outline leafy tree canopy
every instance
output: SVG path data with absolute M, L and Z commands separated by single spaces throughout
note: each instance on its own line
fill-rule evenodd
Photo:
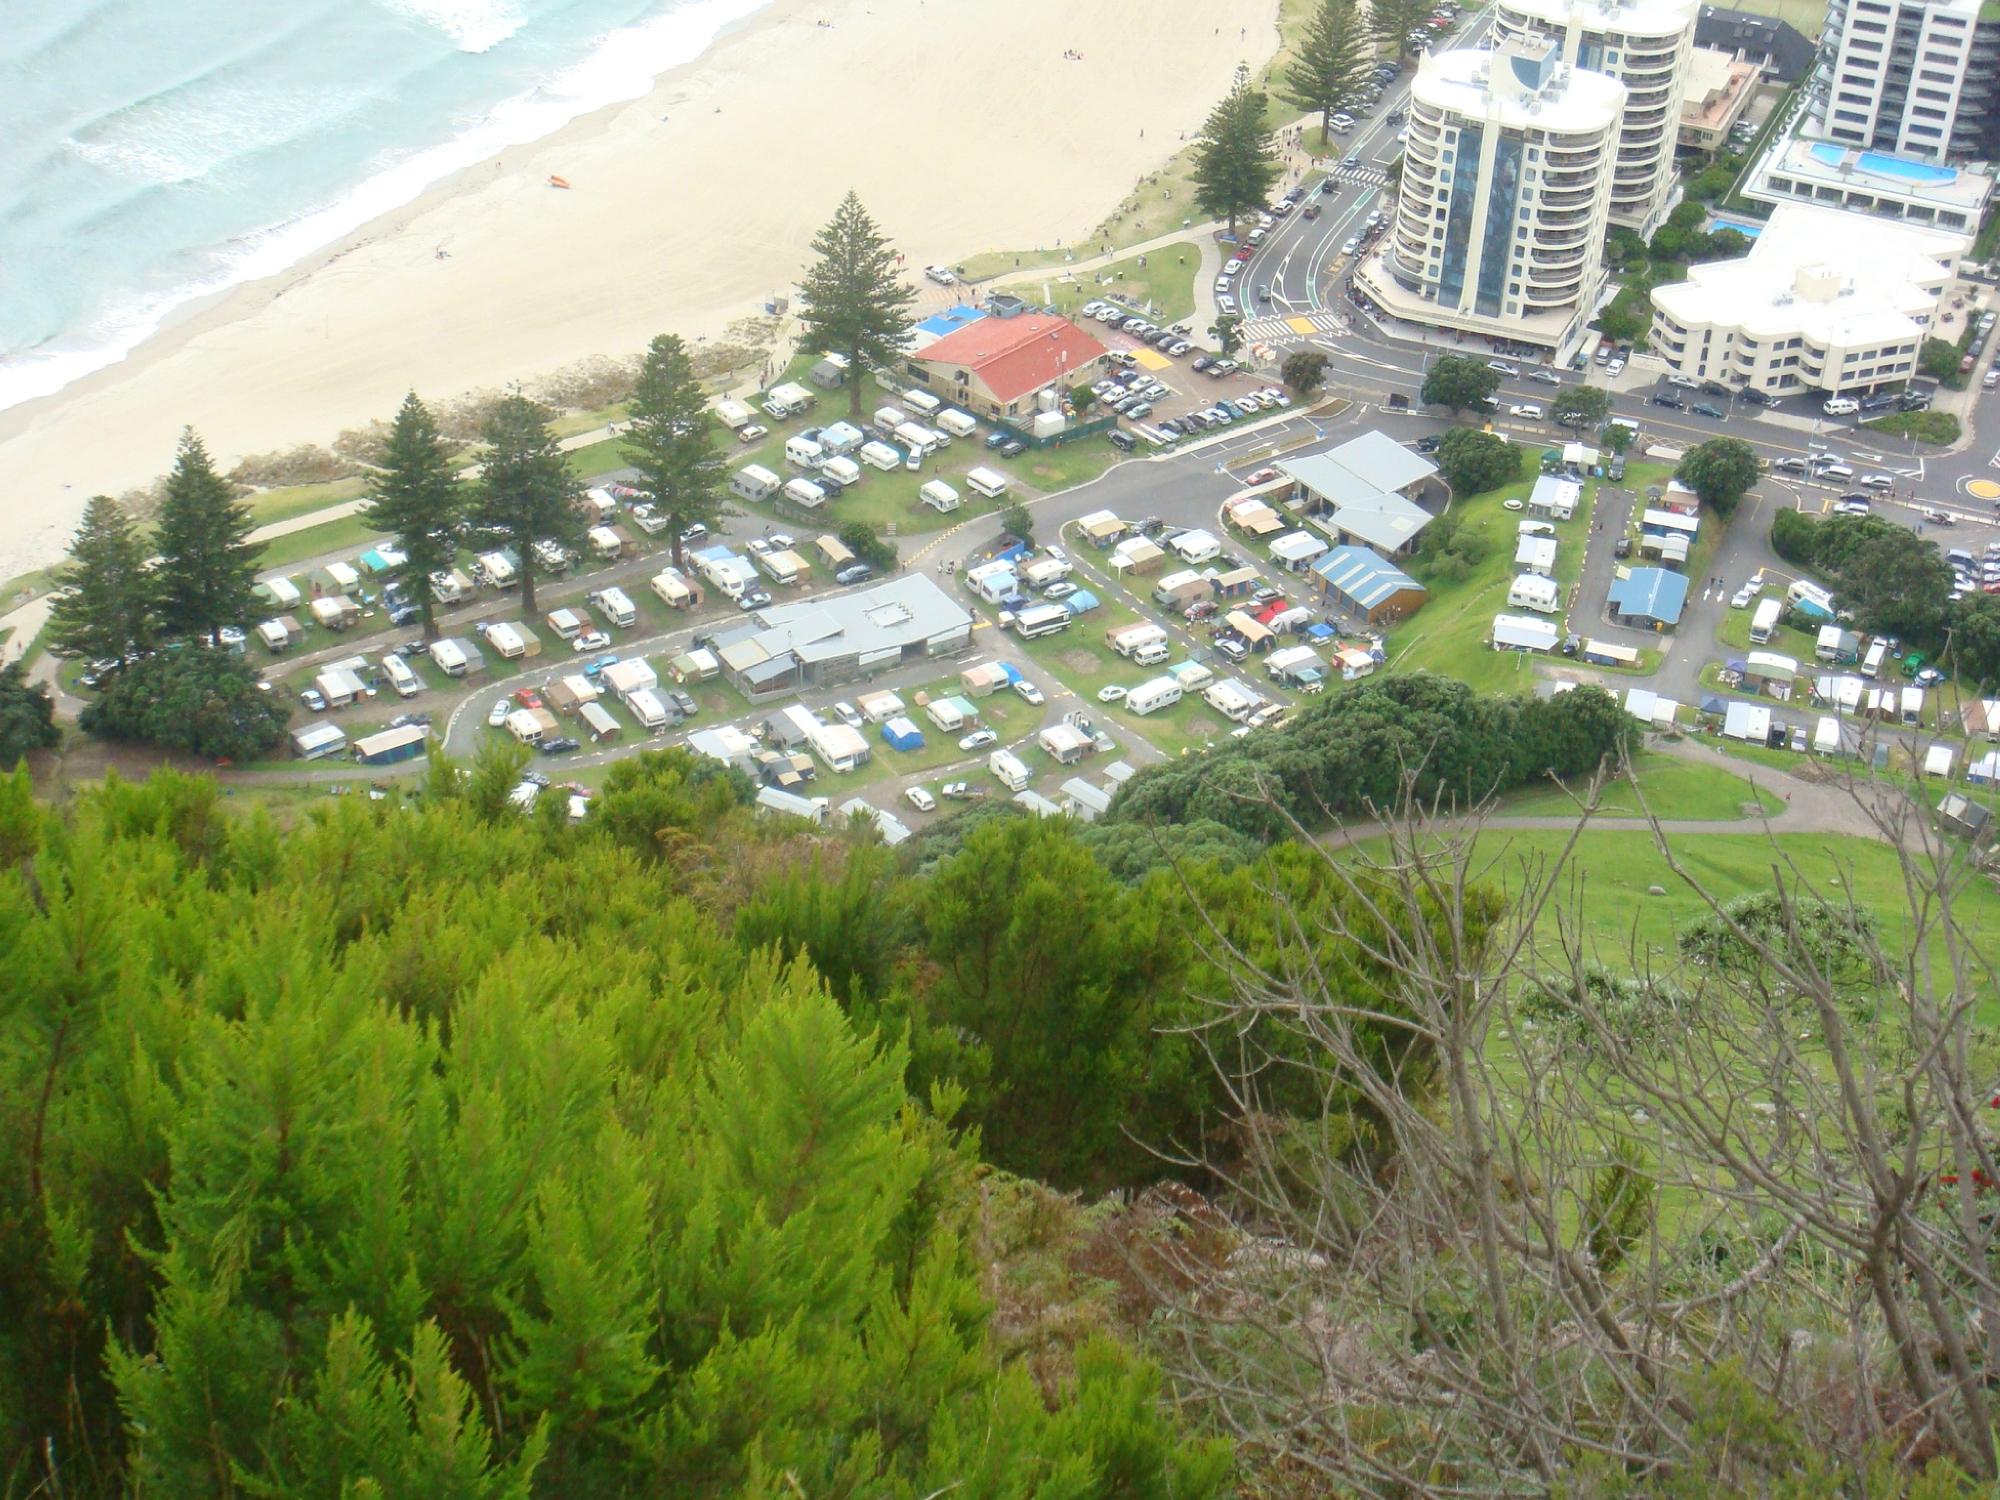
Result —
M 1762 468 L 1754 450 L 1745 440 L 1723 437 L 1709 440 L 1688 451 L 1676 470 L 1676 475 L 1699 495 L 1703 503 L 1725 518 L 1732 514 L 1738 502 L 1757 482 Z
M 1484 409 L 1500 384 L 1500 375 L 1483 361 L 1465 356 L 1442 354 L 1434 358 L 1426 375 L 1420 394 L 1423 405 L 1440 405 L 1455 413 L 1462 409 Z
M 1526 452 L 1500 435 L 1469 428 L 1458 428 L 1444 435 L 1437 456 L 1440 470 L 1456 495 L 1466 497 L 1501 487 L 1520 478 Z
M 117 673 L 81 713 L 79 724 L 88 733 L 219 759 L 253 760 L 276 746 L 283 737 L 289 711 L 279 694 L 262 686 L 257 670 L 238 653 L 191 642 L 159 650 Z

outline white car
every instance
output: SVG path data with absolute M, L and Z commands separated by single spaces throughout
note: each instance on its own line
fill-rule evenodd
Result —
M 1615 376 L 1621 373 L 1626 366 L 1626 362 L 1622 356 L 1614 356 L 1605 366 L 1606 376 Z
M 832 704 L 832 712 L 841 722 L 854 729 L 861 729 L 866 721 L 852 703 L 841 701 Z
M 1543 410 L 1541 406 L 1531 403 L 1509 405 L 1509 415 L 1518 419 L 1538 421 L 1543 418 Z
M 756 442 L 768 436 L 770 430 L 762 425 L 751 423 L 736 430 L 736 438 L 741 443 L 747 444 Z
M 1121 685 L 1111 684 L 1100 689 L 1096 695 L 1098 702 L 1109 704 L 1116 703 L 1126 698 L 1129 689 Z
M 1670 374 L 1665 377 L 1666 384 L 1689 390 L 1700 390 L 1700 382 L 1693 378 L 1678 374 Z
M 1026 680 L 1015 680 L 1012 685 L 1015 693 L 1030 705 L 1039 706 L 1045 702 L 1045 696 L 1035 684 Z
M 981 729 L 968 734 L 959 740 L 958 747 L 963 751 L 973 751 L 995 743 L 999 736 L 992 729 Z
M 1520 372 L 1516 365 L 1502 360 L 1495 359 L 1487 361 L 1487 368 L 1507 377 L 1518 377 Z
M 951 286 L 956 284 L 957 279 L 953 272 L 941 265 L 932 265 L 924 268 L 923 274 L 927 279 L 940 286 Z
M 490 727 L 498 727 L 503 726 L 511 710 L 510 700 L 503 699 L 494 703 L 488 714 L 487 722 Z
M 573 652 L 578 653 L 600 651 L 609 647 L 612 643 L 610 637 L 602 631 L 587 631 L 573 638 L 571 644 Z
M 1840 416 L 1853 415 L 1859 412 L 1860 406 L 1856 399 L 1844 397 L 1833 397 L 1823 403 L 1823 414 L 1830 416 Z
M 919 811 L 927 813 L 934 811 L 937 805 L 934 795 L 923 786 L 912 786 L 905 791 L 905 799 Z
M 1344 242 L 1340 251 L 1340 255 L 1351 257 L 1356 253 L 1359 247 L 1359 239 L 1351 237 Z

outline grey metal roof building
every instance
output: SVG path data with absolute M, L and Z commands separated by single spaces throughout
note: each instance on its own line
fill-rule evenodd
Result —
M 1356 541 L 1390 554 L 1408 550 L 1433 516 L 1411 497 L 1412 492 L 1427 484 L 1437 472 L 1436 466 L 1383 433 L 1369 432 L 1323 453 L 1279 461 L 1276 468 L 1294 483 L 1313 521 L 1341 541 Z
M 910 573 L 858 593 L 758 610 L 753 622 L 716 636 L 712 643 L 725 675 L 748 696 L 755 698 L 817 684 L 832 684 L 866 677 L 921 657 L 953 654 L 968 647 L 973 617 L 925 575 Z
M 1402 618 L 1421 606 L 1426 594 L 1422 585 L 1366 547 L 1349 545 L 1336 548 L 1314 563 L 1311 570 L 1323 592 L 1339 605 L 1374 622 L 1387 617 Z

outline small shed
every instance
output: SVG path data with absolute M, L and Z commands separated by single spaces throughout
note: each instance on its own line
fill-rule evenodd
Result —
M 1557 551 L 1557 543 L 1553 538 L 1530 536 L 1521 538 L 1517 545 L 1515 564 L 1520 572 L 1548 576 L 1553 576 Z
M 1080 777 L 1074 777 L 1062 782 L 1060 789 L 1064 796 L 1064 809 L 1082 822 L 1093 822 L 1108 812 L 1111 804 L 1111 794 Z
M 1945 832 L 1977 842 L 1983 842 L 1988 834 L 1992 815 L 1987 807 L 1959 793 L 1949 793 L 1937 805 L 1938 823 Z
M 1772 717 L 1771 711 L 1767 706 L 1733 700 L 1728 706 L 1722 733 L 1726 737 L 1760 745 L 1768 743 Z
M 881 724 L 881 735 L 885 743 L 895 750 L 907 752 L 922 749 L 925 742 L 922 732 L 914 722 L 906 717 L 894 717 Z
M 1494 617 L 1492 632 L 1493 649 L 1543 653 L 1554 650 L 1560 637 L 1560 631 L 1554 622 L 1534 617 L 1499 614 Z
M 615 740 L 622 735 L 622 726 L 599 702 L 588 701 L 581 704 L 577 714 L 586 733 L 594 744 Z
M 704 681 L 716 676 L 720 670 L 720 662 L 716 655 L 706 648 L 694 648 L 673 658 L 668 662 L 669 673 L 677 683 L 684 684 L 690 681 Z
M 410 724 L 390 728 L 357 740 L 354 749 L 356 759 L 368 765 L 390 764 L 417 758 L 425 754 L 430 731 L 426 725 Z
M 351 670 L 336 667 L 323 670 L 314 678 L 314 686 L 330 707 L 339 707 L 351 703 L 364 696 L 366 689 L 359 677 Z

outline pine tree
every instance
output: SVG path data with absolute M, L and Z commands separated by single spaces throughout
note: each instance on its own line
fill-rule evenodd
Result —
M 156 539 L 159 558 L 156 572 L 159 619 L 165 635 L 175 638 L 203 637 L 213 642 L 220 626 L 246 626 L 254 606 L 254 573 L 263 547 L 248 540 L 254 524 L 248 510 L 234 498 L 229 483 L 216 473 L 202 441 L 189 429 L 184 432 L 173 469 L 168 476 Z
M 372 527 L 393 536 L 405 560 L 391 572 L 421 613 L 425 641 L 438 639 L 430 574 L 451 568 L 457 548 L 457 527 L 462 517 L 463 499 L 448 446 L 427 406 L 413 392 L 407 395 L 391 426 L 379 466 L 376 493 L 361 516 Z
M 69 548 L 69 562 L 59 573 L 48 628 L 51 647 L 59 654 L 90 660 L 123 658 L 128 651 L 147 648 L 152 638 L 152 580 L 146 567 L 146 553 L 123 508 L 109 496 L 97 495 L 88 502 L 81 525 Z
M 546 540 L 571 549 L 583 540 L 582 489 L 550 429 L 545 409 L 521 395 L 508 395 L 495 404 L 481 430 L 487 446 L 483 457 L 478 512 L 482 522 L 505 533 L 509 546 L 518 556 L 522 608 L 531 617 L 537 610 L 535 590 L 537 562 L 533 550 L 534 542 Z
M 683 556 L 682 532 L 696 522 L 713 527 L 725 513 L 722 492 L 726 465 L 715 445 L 703 389 L 694 374 L 686 348 L 679 336 L 662 335 L 653 339 L 640 369 L 629 411 L 625 447 L 638 477 L 634 485 L 668 523 L 674 563 L 680 566 Z
M 1285 73 L 1286 100 L 1320 115 L 1323 135 L 1331 133 L 1333 115 L 1357 101 L 1370 64 L 1370 36 L 1352 0 L 1321 0 Z
M 53 722 L 53 700 L 43 684 L 28 682 L 22 661 L 17 660 L 0 667 L 0 768 L 12 768 L 30 750 L 53 746 L 61 737 Z
M 1281 170 L 1264 126 L 1266 94 L 1253 87 L 1248 66 L 1240 63 L 1230 93 L 1212 109 L 1197 142 L 1195 160 L 1196 203 L 1207 213 L 1226 219 L 1233 237 L 1239 215 L 1264 203 Z
M 850 414 L 858 417 L 862 408 L 862 379 L 865 366 L 892 364 L 907 346 L 915 292 L 897 274 L 897 256 L 851 189 L 830 221 L 811 243 L 816 260 L 800 282 L 805 304 L 800 314 L 808 345 L 848 357 Z
M 1432 0 L 1369 0 L 1369 33 L 1376 41 L 1393 45 L 1398 60 L 1410 50 L 1409 34 L 1428 23 L 1433 10 Z

